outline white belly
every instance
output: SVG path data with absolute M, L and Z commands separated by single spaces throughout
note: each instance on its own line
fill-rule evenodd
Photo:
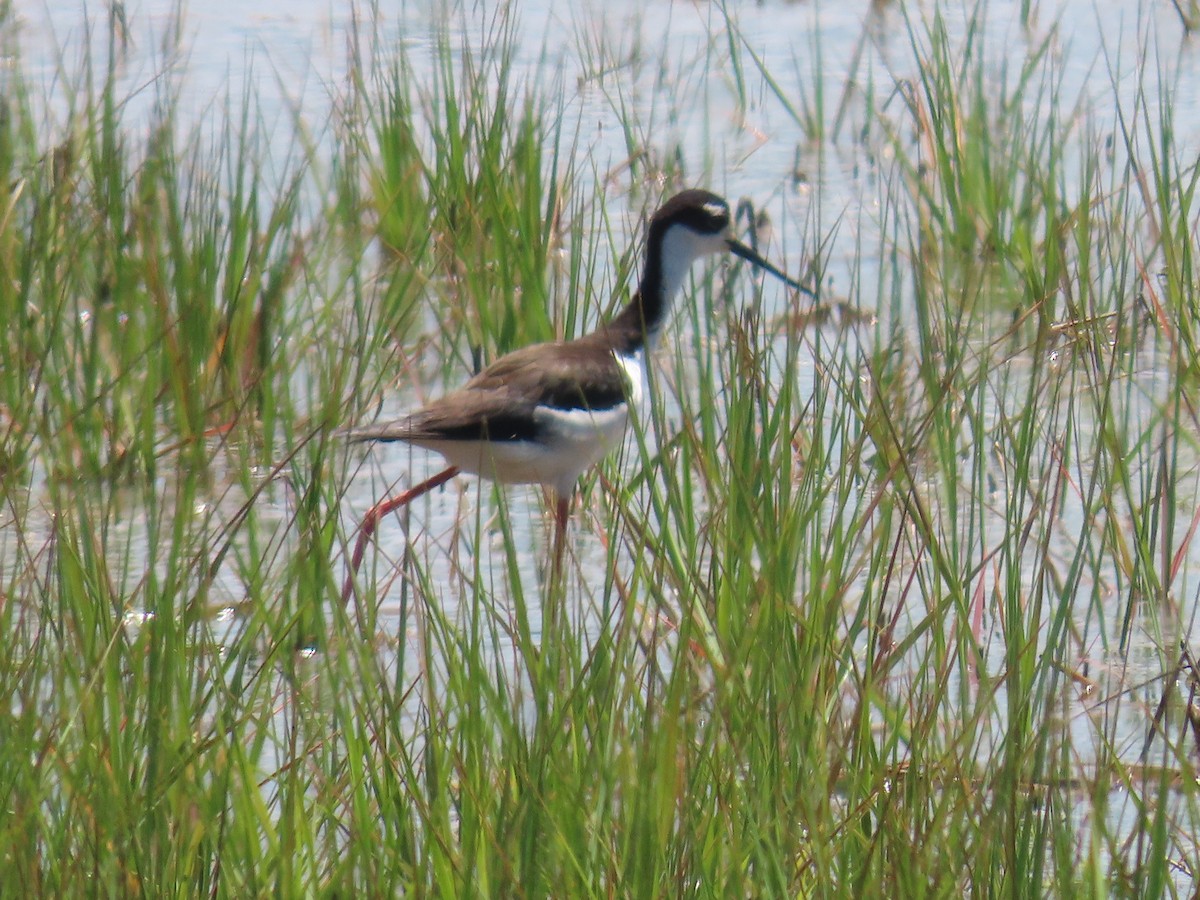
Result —
M 628 419 L 627 405 L 623 405 L 598 413 L 582 410 L 565 411 L 544 409 L 538 411 L 537 420 L 541 435 L 539 440 L 490 442 L 470 441 L 421 441 L 417 443 L 444 456 L 448 463 L 467 473 L 508 484 L 543 484 L 566 496 L 570 495 L 580 475 L 623 441 Z
M 534 417 L 539 435 L 538 440 L 489 442 L 471 441 L 413 441 L 419 445 L 438 452 L 452 465 L 464 472 L 508 484 L 544 484 L 564 496 L 570 495 L 580 475 L 623 442 L 629 418 L 630 404 L 640 405 L 646 393 L 646 374 L 644 354 L 628 357 L 613 355 L 626 374 L 629 402 L 601 411 L 581 409 L 563 410 L 546 407 L 539 408 Z

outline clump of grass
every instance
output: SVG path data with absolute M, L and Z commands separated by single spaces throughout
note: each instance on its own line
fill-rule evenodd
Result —
M 376 69 L 368 58 L 363 73 L 371 77 L 370 94 L 359 93 L 348 120 L 367 119 L 368 129 L 347 132 L 364 149 L 370 170 L 370 198 L 377 222 L 375 233 L 401 268 L 427 261 L 427 292 L 438 299 L 446 342 L 453 344 L 465 337 L 466 347 L 489 358 L 528 342 L 556 337 L 547 288 L 551 257 L 560 240 L 560 183 L 571 176 L 559 170 L 562 119 L 553 117 L 548 97 L 520 84 L 513 61 L 516 15 L 508 10 L 478 25 L 485 36 L 480 45 L 450 41 L 449 31 L 440 32 L 434 47 L 432 78 L 426 81 L 414 74 L 412 61 L 401 50 Z
M 101 84 L 80 83 L 78 107 L 61 127 L 61 140 L 53 146 L 31 145 L 37 127 L 20 85 L 12 96 L 24 109 L 21 123 L 9 123 L 26 141 L 9 141 L 7 180 L 11 189 L 6 228 L 7 323 L 13 345 L 21 348 L 22 363 L 8 378 L 4 404 L 19 412 L 26 436 L 40 435 L 43 464 L 58 478 L 100 478 L 124 473 L 155 477 L 164 430 L 183 442 L 191 465 L 205 466 L 201 437 L 244 416 L 274 420 L 274 346 L 285 317 L 284 298 L 296 273 L 295 177 L 285 175 L 277 196 L 268 199 L 247 122 L 228 119 L 207 148 L 199 131 L 181 138 L 170 93 L 151 112 L 144 143 L 137 144 L 122 122 L 114 60 Z

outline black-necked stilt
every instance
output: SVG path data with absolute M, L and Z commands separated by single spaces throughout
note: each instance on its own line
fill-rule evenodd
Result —
M 343 592 L 344 603 L 351 597 L 354 576 L 379 519 L 464 471 L 504 483 L 542 484 L 556 493 L 555 571 L 560 566 L 571 493 L 579 476 L 622 441 L 631 406 L 641 402 L 646 392 L 646 351 L 653 349 L 673 301 L 694 261 L 707 255 L 730 251 L 802 291 L 803 287 L 732 236 L 730 210 L 725 200 L 709 191 L 696 189 L 677 193 L 654 214 L 649 224 L 644 268 L 639 287 L 626 307 L 612 320 L 582 338 L 527 346 L 502 357 L 459 388 L 398 421 L 348 431 L 345 436 L 354 441 L 400 441 L 440 453 L 449 465 L 444 471 L 400 494 L 380 501 L 367 512 L 360 527 Z

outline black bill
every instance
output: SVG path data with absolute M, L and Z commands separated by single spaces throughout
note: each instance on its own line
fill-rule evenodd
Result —
M 731 253 L 772 274 L 794 289 L 812 297 L 813 291 L 790 277 L 781 270 L 765 259 L 751 248 L 734 239 L 728 239 L 728 246 Z

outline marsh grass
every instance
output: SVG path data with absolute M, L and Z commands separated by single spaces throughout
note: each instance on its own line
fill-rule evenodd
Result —
M 850 88 L 815 70 L 806 97 L 790 98 L 785 65 L 759 54 L 731 9 L 712 15 L 703 58 L 657 71 L 655 103 L 634 104 L 639 48 L 577 28 L 584 86 L 602 82 L 629 152 L 624 169 L 587 155 L 561 68 L 523 69 L 515 15 L 454 13 L 430 29 L 429 62 L 376 17 L 359 21 L 326 127 L 293 110 L 298 140 L 282 155 L 264 139 L 253 84 L 213 105 L 215 127 L 193 125 L 165 75 L 145 119 L 122 91 L 123 22 L 113 18 L 97 53 L 59 71 L 76 100 L 62 120 L 16 66 L 6 70 L 0 126 L 0 449 L 4 737 L 0 744 L 0 883 L 20 895 L 101 894 L 607 896 L 1190 895 L 1198 864 L 1189 656 L 1196 493 L 1193 231 L 1195 171 L 1146 45 L 1132 101 L 1111 64 L 1116 133 L 1066 91 L 1044 35 L 998 64 L 983 9 L 958 21 L 938 6 L 925 18 L 883 9 L 908 37 L 890 48 L 895 71 Z M 700 267 L 653 373 L 655 404 L 579 494 L 566 581 L 548 583 L 546 530 L 537 496 L 470 483 L 441 491 L 384 529 L 349 610 L 335 600 L 358 506 L 410 471 L 400 455 L 364 460 L 331 437 L 395 392 L 434 393 L 514 345 L 582 331 L 617 303 L 635 265 L 639 217 L 693 160 L 664 132 L 722 134 L 705 105 L 722 90 L 745 114 L 750 96 L 777 102 L 827 161 L 845 129 L 871 169 L 875 222 L 823 213 L 824 172 L 807 215 L 782 202 L 770 256 L 817 255 L 847 293 L 789 298 L 734 267 Z

